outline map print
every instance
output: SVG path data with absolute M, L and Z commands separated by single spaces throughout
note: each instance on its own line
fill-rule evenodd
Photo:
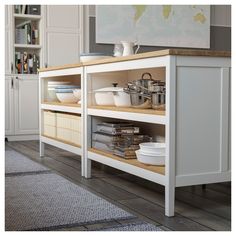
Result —
M 123 40 L 137 42 L 141 45 L 154 46 L 186 47 L 199 48 L 209 48 L 210 44 L 210 5 L 124 5 L 108 6 L 98 5 L 96 9 L 96 43 L 108 43 L 113 44 L 118 43 Z

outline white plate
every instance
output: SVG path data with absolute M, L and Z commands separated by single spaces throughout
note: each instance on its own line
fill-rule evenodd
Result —
M 149 156 L 151 155 L 144 155 L 139 151 L 141 150 L 136 150 L 138 151 L 135 151 L 138 161 L 145 164 L 154 165 L 164 165 L 165 163 L 165 155 Z
M 165 143 L 151 142 L 147 142 L 145 143 L 141 143 L 139 144 L 140 148 L 143 153 L 158 153 L 163 152 L 161 153 L 165 152 L 165 147 L 166 147 Z

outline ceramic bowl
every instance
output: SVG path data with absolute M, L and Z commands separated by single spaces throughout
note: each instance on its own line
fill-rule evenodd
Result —
M 135 151 L 137 158 L 138 161 L 145 164 L 154 165 L 164 165 L 165 163 L 165 155 L 161 154 L 163 155 L 149 155 L 143 154 L 140 150 L 136 150 L 138 151 Z
M 73 93 L 76 98 L 80 100 L 81 100 L 81 89 L 73 89 Z
M 61 103 L 76 103 L 80 100 L 78 98 L 74 96 L 73 92 L 71 93 L 56 93 L 56 95 L 58 99 Z

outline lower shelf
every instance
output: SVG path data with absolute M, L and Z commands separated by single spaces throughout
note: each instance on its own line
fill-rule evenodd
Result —
M 40 140 L 44 143 L 46 143 L 57 147 L 73 153 L 80 155 L 82 155 L 82 152 L 81 147 L 82 146 L 78 145 L 55 138 L 49 137 L 50 136 L 41 135 Z
M 160 166 L 146 165 L 141 163 L 136 159 L 124 159 L 119 157 L 100 150 L 93 148 L 89 148 L 88 151 L 88 159 L 90 159 L 99 162 L 117 169 L 119 169 L 126 172 L 152 181 L 160 184 L 165 185 L 165 166 Z

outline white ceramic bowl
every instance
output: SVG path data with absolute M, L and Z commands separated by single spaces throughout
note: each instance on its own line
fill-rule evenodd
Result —
M 76 97 L 75 97 L 73 93 L 56 93 L 56 95 L 58 99 L 61 103 L 76 103 L 80 100 Z
M 143 153 L 152 155 L 155 154 L 165 153 L 165 147 L 166 147 L 165 143 L 152 142 L 149 142 L 145 143 L 141 143 L 139 144 L 141 152 Z
M 81 55 L 80 57 L 80 61 L 83 62 L 87 62 L 89 61 L 103 59 L 110 58 L 113 56 L 99 55 Z
M 73 92 L 74 96 L 80 100 L 81 100 L 81 89 L 73 89 Z
M 165 163 L 165 155 L 144 155 L 140 150 L 136 150 L 138 151 L 135 151 L 138 161 L 145 164 L 154 165 L 164 165 Z

